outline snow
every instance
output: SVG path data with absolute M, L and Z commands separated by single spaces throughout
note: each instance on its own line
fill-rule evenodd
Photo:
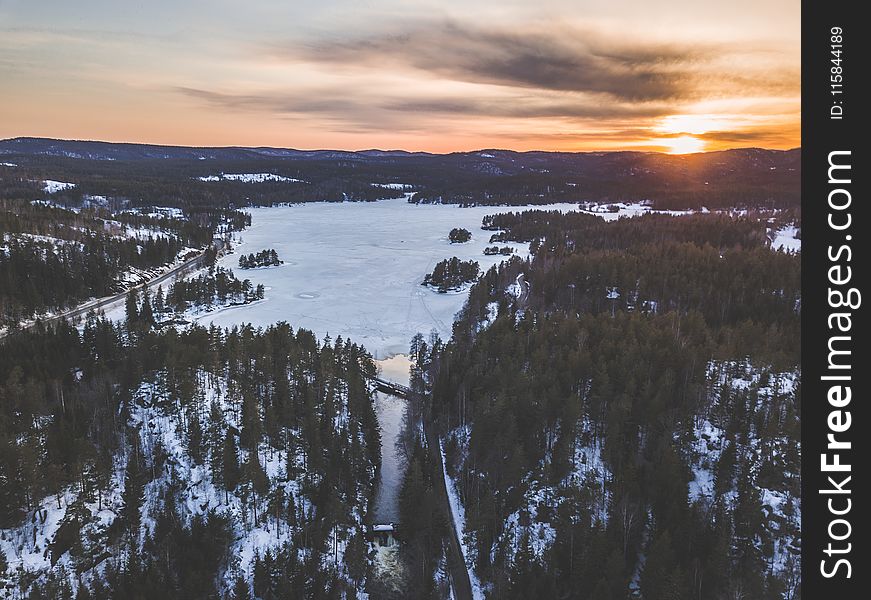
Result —
M 799 228 L 794 225 L 790 225 L 777 230 L 771 243 L 771 248 L 775 250 L 780 250 L 786 252 L 801 252 L 801 240 L 796 238 L 799 233 Z
M 184 212 L 181 208 L 173 207 L 136 207 L 121 211 L 122 214 L 134 214 L 156 219 L 180 219 L 184 217 Z
M 507 293 L 517 299 L 522 298 L 523 292 L 524 274 L 519 274 L 516 278 L 514 283 L 510 284 L 506 289 Z
M 171 481 L 184 482 L 178 501 L 185 519 L 213 510 L 228 517 L 235 534 L 230 553 L 234 558 L 222 575 L 225 585 L 230 586 L 236 574 L 245 574 L 250 579 L 255 558 L 264 554 L 267 549 L 276 549 L 291 541 L 293 532 L 291 526 L 278 524 L 273 518 L 261 518 L 257 524 L 249 507 L 239 496 L 240 488 L 233 492 L 225 492 L 213 480 L 208 464 L 197 465 L 188 454 L 183 436 L 184 426 L 179 417 L 175 403 L 156 383 L 144 383 L 139 388 L 129 406 L 130 425 L 140 431 L 143 457 L 154 456 L 156 448 L 161 447 L 167 452 L 166 469 L 145 487 L 145 499 L 142 509 L 143 532 L 153 531 L 155 524 L 154 516 L 159 509 L 167 487 Z M 298 510 L 308 513 L 312 509 L 309 499 L 301 493 L 301 482 L 285 478 L 286 452 L 274 449 L 264 441 L 258 449 L 260 460 L 272 488 L 281 485 L 287 494 L 293 496 Z M 215 386 L 206 385 L 203 376 L 199 382 L 205 386 L 204 406 L 216 404 L 225 417 L 228 426 L 238 426 L 233 408 L 228 397 L 226 378 L 221 378 Z M 339 555 L 340 561 L 347 538 L 358 524 L 340 527 Z M 247 451 L 240 449 L 240 465 L 247 459 Z
M 487 314 L 484 319 L 479 325 L 478 330 L 480 331 L 488 327 L 493 324 L 496 320 L 498 316 L 498 310 L 499 306 L 498 302 L 491 302 L 487 304 Z
M 649 213 L 656 214 L 664 214 L 674 216 L 682 216 L 691 214 L 695 211 L 654 210 L 647 201 L 629 203 L 625 202 L 613 203 L 598 203 L 586 202 L 581 205 L 584 212 L 598 216 L 607 221 L 611 221 L 626 217 L 634 217 Z
M 767 437 L 763 444 L 763 435 L 756 424 L 739 436 L 727 438 L 725 430 L 717 425 L 718 401 L 715 395 L 714 405 L 710 410 L 711 414 L 693 425 L 690 467 L 693 475 L 688 487 L 689 500 L 708 508 L 714 501 L 714 471 L 727 444 L 737 444 L 738 454 L 751 457 L 751 469 L 756 472 L 763 461 L 762 454 L 764 445 L 771 461 L 784 456 L 786 444 L 795 445 L 795 441 L 785 436 Z M 776 573 L 798 572 L 798 550 L 800 546 L 801 498 L 791 488 L 799 475 L 780 463 L 786 469 L 781 489 L 760 488 L 762 511 L 760 516 L 773 544 L 771 570 Z M 711 361 L 707 367 L 709 383 L 715 391 L 725 386 L 756 401 L 756 407 L 750 408 L 755 411 L 772 402 L 775 397 L 796 403 L 795 393 L 800 379 L 800 370 L 777 372 L 766 366 L 753 365 L 749 360 L 739 361 Z M 737 499 L 735 481 L 724 483 L 723 500 L 729 505 Z
M 484 600 L 485 596 L 481 583 L 471 565 L 469 548 L 464 536 L 465 524 L 465 510 L 459 498 L 459 495 L 454 482 L 447 472 L 446 467 L 446 460 L 442 443 L 439 441 L 439 450 L 441 454 L 443 475 L 448 495 L 453 526 L 459 540 L 471 584 L 472 593 L 474 600 Z
M 11 167 L 17 167 L 17 164 L 6 162 L 2 162 L 1 164 L 0 162 L 0 166 L 13 168 Z
M 232 308 L 215 315 L 204 316 L 201 321 L 227 327 L 244 322 L 263 327 L 281 320 L 312 330 L 320 337 L 342 335 L 364 345 L 378 359 L 405 352 L 414 333 L 435 330 L 445 339 L 450 337 L 454 315 L 465 303 L 466 293 L 440 294 L 421 285 L 423 278 L 441 260 L 452 257 L 478 261 L 483 272 L 507 257 L 483 255 L 489 236 L 479 228 L 484 215 L 516 211 L 534 207 L 460 207 L 455 205 L 409 204 L 404 197 L 365 203 L 310 203 L 249 210 L 253 224 L 243 232 L 234 253 L 221 258 L 219 265 L 232 269 L 238 265 L 238 255 L 274 247 L 285 263 L 280 269 L 253 270 L 244 272 L 254 286 L 261 283 L 270 288 L 263 303 L 253 306 Z M 446 236 L 454 226 L 480 232 L 469 243 L 452 246 Z M 578 210 L 575 204 L 557 204 L 538 208 L 567 211 Z M 521 258 L 528 256 L 527 244 L 510 244 Z
M 281 182 L 310 183 L 306 181 L 270 173 L 245 173 L 241 174 L 226 174 L 198 177 L 198 180 L 206 182 L 215 182 L 223 180 L 228 181 L 238 181 L 246 183 Z
M 521 535 L 525 532 L 528 536 L 529 547 L 536 558 L 542 558 L 547 550 L 556 542 L 556 531 L 550 523 L 538 520 L 538 507 L 543 503 L 550 505 L 554 505 L 553 498 L 557 492 L 551 488 L 533 488 L 526 492 L 525 499 L 526 505 L 523 510 L 529 515 L 530 525 L 521 525 L 521 510 L 515 511 L 506 519 L 505 532 L 502 536 L 503 540 L 512 535 L 514 539 L 513 550 L 516 551 L 521 540 Z
M 82 198 L 82 205 L 86 207 L 94 207 L 92 206 L 103 207 L 108 206 L 108 198 L 103 195 L 84 195 Z
M 61 191 L 67 190 L 76 187 L 76 184 L 72 183 L 65 182 L 53 180 L 43 180 L 43 190 L 48 193 L 52 194 Z
M 700 457 L 700 462 L 694 462 L 691 466 L 693 477 L 688 486 L 688 496 L 691 503 L 703 498 L 712 501 L 714 494 L 714 476 L 712 467 L 719 459 L 722 449 L 722 441 L 724 432 L 706 419 L 700 427 L 696 429 L 694 433 L 696 441 L 692 450 Z
M 412 184 L 398 183 L 371 183 L 371 186 L 376 187 L 387 189 L 404 191 L 412 189 L 414 187 Z
M 11 571 L 21 570 L 33 574 L 34 580 L 42 579 L 51 571 L 58 572 L 61 568 L 66 569 L 71 585 L 78 581 L 75 575 L 76 567 L 68 552 L 58 558 L 53 567 L 51 546 L 58 531 L 65 519 L 68 508 L 78 501 L 83 519 L 80 535 L 82 541 L 84 554 L 88 553 L 93 540 L 99 539 L 114 521 L 123 504 L 121 494 L 123 487 L 123 463 L 116 459 L 113 471 L 106 488 L 99 490 L 99 503 L 96 498 L 79 499 L 80 486 L 74 483 L 58 493 L 43 498 L 35 508 L 29 511 L 18 527 L 0 530 L 0 548 L 5 554 Z M 99 563 L 91 568 L 91 572 L 101 567 Z

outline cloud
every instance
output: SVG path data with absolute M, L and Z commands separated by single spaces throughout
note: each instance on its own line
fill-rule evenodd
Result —
M 576 97 L 572 98 L 555 97 L 514 97 L 507 96 L 499 98 L 456 98 L 397 99 L 385 101 L 382 106 L 387 109 L 405 112 L 518 118 L 553 118 L 586 119 L 626 117 L 647 118 L 662 116 L 670 113 L 670 107 L 664 103 L 624 103 L 604 102 Z
M 349 89 L 347 84 L 341 87 L 321 87 L 315 90 L 288 89 L 258 93 L 235 94 L 181 86 L 173 87 L 172 91 L 203 102 L 213 107 L 237 111 L 257 111 L 288 114 L 346 115 L 350 119 L 358 121 L 367 117 L 382 119 L 388 114 L 408 114 L 410 118 L 422 115 L 444 115 L 521 118 L 561 118 L 586 119 L 624 117 L 650 118 L 669 114 L 669 106 L 663 103 L 605 103 L 576 98 L 528 96 L 524 97 L 509 96 L 480 98 L 450 96 L 438 98 L 409 95 L 398 96 L 374 94 L 364 89 Z
M 765 145 L 775 144 L 780 145 L 787 145 L 794 142 L 800 134 L 800 126 L 797 122 L 777 127 L 756 127 L 752 129 L 722 130 L 706 132 L 695 136 L 706 141 L 735 146 L 743 146 L 760 144 Z
M 279 115 L 285 118 L 309 121 L 316 120 L 333 131 L 356 132 L 382 131 L 386 128 L 398 131 L 415 131 L 420 129 L 420 124 L 410 114 L 406 115 L 399 111 L 389 111 L 378 105 L 377 98 L 373 98 L 362 92 L 350 94 L 347 89 L 288 90 L 241 94 L 227 93 L 196 88 L 176 86 L 170 90 L 201 102 L 210 107 L 228 111 L 264 113 Z
M 387 65 L 426 72 L 437 77 L 466 82 L 562 92 L 580 92 L 605 95 L 625 101 L 640 102 L 669 100 L 685 96 L 690 91 L 692 66 L 715 50 L 696 45 L 626 42 L 591 30 L 571 29 L 559 26 L 549 29 L 491 29 L 472 26 L 453 21 L 420 21 L 403 25 L 401 34 L 379 33 L 363 37 L 277 44 L 269 47 L 268 53 L 283 60 L 329 63 L 339 68 L 383 68 Z

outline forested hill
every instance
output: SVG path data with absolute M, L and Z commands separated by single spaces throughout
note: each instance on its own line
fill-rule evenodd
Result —
M 124 324 L 90 316 L 81 332 L 61 322 L 53 332 L 40 328 L 7 336 L 0 354 L 0 588 L 20 592 L 16 597 L 44 600 L 132 598 L 155 599 L 348 598 L 367 585 L 369 563 L 363 529 L 380 461 L 380 439 L 368 381 L 376 367 L 364 349 L 344 339 L 318 341 L 312 333 L 280 323 L 263 330 L 202 328 L 154 330 L 146 297 Z
M 532 241 L 535 253 L 529 262 L 515 258 L 489 271 L 473 288 L 448 345 L 416 343 L 416 382 L 432 398 L 433 424 L 442 430 L 448 468 L 465 508 L 465 537 L 470 565 L 491 598 L 664 599 L 703 600 L 723 598 L 786 599 L 800 595 L 800 255 L 774 251 L 766 244 L 764 220 L 701 214 L 676 218 L 659 214 L 607 222 L 589 215 L 528 212 L 489 219 L 496 238 Z
M 65 192 L 74 199 L 86 194 L 125 198 L 134 203 L 186 206 L 191 204 L 230 205 L 321 200 L 371 200 L 413 194 L 412 201 L 469 204 L 539 204 L 568 201 L 615 202 L 649 200 L 658 208 L 778 207 L 797 206 L 800 201 L 801 150 L 780 151 L 750 148 L 688 155 L 670 155 L 641 152 L 521 152 L 498 150 L 437 154 L 371 150 L 357 152 L 325 150 L 308 151 L 268 148 L 200 148 L 27 138 L 0 141 L 0 179 L 16 181 L 21 192 L 33 191 L 32 182 L 48 178 L 77 184 Z

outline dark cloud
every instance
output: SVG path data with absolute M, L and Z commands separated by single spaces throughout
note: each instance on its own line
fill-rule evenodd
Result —
M 457 98 L 433 99 L 400 99 L 386 101 L 381 105 L 388 109 L 405 112 L 521 118 L 559 118 L 582 119 L 626 117 L 649 118 L 670 114 L 670 107 L 662 103 L 617 103 L 575 98 L 506 98 L 493 99 Z
M 797 122 L 793 127 L 760 127 L 752 129 L 710 131 L 694 136 L 706 141 L 722 143 L 739 146 L 764 143 L 770 144 L 774 141 L 781 143 L 789 143 L 796 138 L 800 126 Z
M 669 114 L 669 106 L 658 103 L 631 103 L 597 102 L 589 99 L 540 96 L 492 98 L 456 97 L 434 98 L 375 96 L 364 90 L 350 90 L 347 85 L 340 89 L 324 88 L 316 90 L 291 90 L 258 94 L 230 94 L 189 87 L 176 87 L 172 90 L 224 110 L 265 112 L 288 115 L 317 115 L 334 119 L 336 123 L 352 124 L 359 130 L 376 130 L 388 125 L 396 129 L 409 130 L 418 128 L 420 117 L 430 115 L 440 117 L 447 115 L 532 119 L 537 118 L 592 119 L 611 118 L 652 118 Z
M 376 35 L 355 39 L 328 40 L 272 46 L 268 52 L 285 59 L 332 63 L 338 67 L 361 66 L 382 68 L 387 65 L 418 69 L 434 75 L 459 81 L 563 92 L 581 92 L 604 95 L 624 101 L 661 101 L 685 97 L 691 90 L 693 65 L 713 50 L 688 45 L 626 42 L 594 32 L 560 28 L 549 30 L 500 30 L 473 27 L 450 21 L 414 23 L 403 27 L 405 33 Z
M 386 110 L 378 105 L 377 101 L 362 93 L 349 93 L 347 89 L 292 90 L 277 92 L 238 94 L 226 93 L 188 87 L 175 87 L 170 90 L 199 101 L 211 107 L 224 110 L 269 113 L 302 120 L 317 118 L 319 122 L 329 125 L 332 131 L 355 132 L 377 132 L 387 128 L 399 131 L 414 131 L 420 128 L 411 115 Z

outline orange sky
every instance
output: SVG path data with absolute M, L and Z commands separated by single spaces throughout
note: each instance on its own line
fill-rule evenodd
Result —
M 789 0 L 733 0 L 728 3 L 700 3 L 688 0 L 616 0 L 468 1 L 328 0 L 317 2 L 194 0 L 187 2 L 156 0 L 134 8 L 106 0 L 48 1 L 0 0 L 0 137 L 35 136 L 191 145 L 256 145 L 303 148 L 398 148 L 439 152 L 488 148 L 563 150 L 607 150 L 630 149 L 687 152 L 749 146 L 788 148 L 800 146 L 800 3 Z

